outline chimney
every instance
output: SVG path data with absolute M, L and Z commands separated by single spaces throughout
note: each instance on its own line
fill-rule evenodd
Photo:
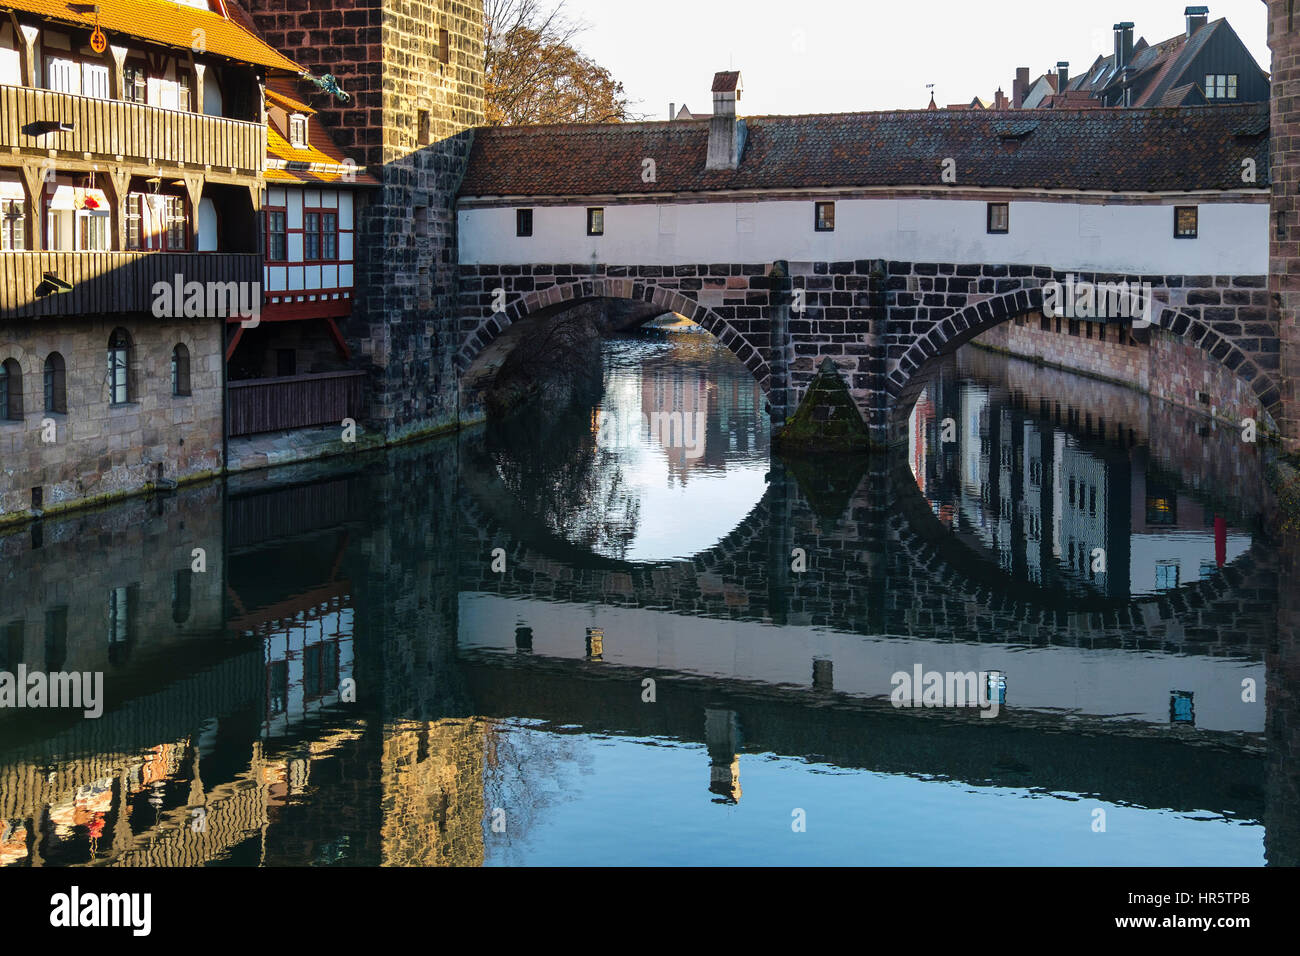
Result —
M 715 73 L 712 87 L 713 99 L 713 115 L 711 119 L 706 169 L 711 170 L 726 169 L 737 170 L 744 148 L 746 131 L 744 121 L 737 117 L 737 103 L 742 93 L 742 84 L 739 70 Z
M 1005 95 L 1002 89 L 999 87 L 995 92 L 993 109 L 998 110 L 1004 110 L 1008 108 L 1008 103 Z
M 1115 65 L 1118 69 L 1122 69 L 1130 64 L 1132 56 L 1133 44 L 1133 33 L 1134 23 L 1130 21 L 1114 24 L 1115 38 Z
M 670 102 L 668 118 L 670 121 L 675 119 L 676 113 L 675 104 L 674 102 Z
M 1186 23 L 1187 29 L 1186 35 L 1190 38 L 1197 30 L 1207 25 L 1209 11 L 1207 6 L 1188 6 L 1185 10 Z
M 1012 98 L 1012 108 L 1018 109 L 1023 107 L 1024 98 L 1028 91 L 1029 85 L 1029 67 L 1019 67 L 1016 71 L 1015 79 L 1013 83 Z
M 1057 95 L 1065 94 L 1069 81 L 1069 65 L 1068 61 L 1058 61 L 1056 65 L 1057 77 Z

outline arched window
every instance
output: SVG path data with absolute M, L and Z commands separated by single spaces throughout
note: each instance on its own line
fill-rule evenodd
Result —
M 0 363 L 0 419 L 19 421 L 23 420 L 23 400 L 21 368 L 15 359 L 9 358 Z
M 53 351 L 47 358 L 44 364 L 44 408 L 47 413 L 66 413 L 66 364 L 61 354 Z
M 124 404 L 131 400 L 129 380 L 131 343 L 129 334 L 125 329 L 117 328 L 110 337 L 107 354 L 109 398 L 111 404 Z
M 190 374 L 190 359 L 187 347 L 183 344 L 178 344 L 173 348 L 171 363 L 171 372 L 173 396 L 187 396 L 191 395 Z

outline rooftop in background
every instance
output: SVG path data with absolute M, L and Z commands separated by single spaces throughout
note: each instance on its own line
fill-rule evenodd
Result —
M 704 121 L 490 128 L 476 131 L 469 168 L 461 189 L 461 197 L 625 195 L 746 189 L 791 189 L 825 187 L 938 186 L 941 159 L 955 158 L 960 186 L 1142 192 L 1207 190 L 1224 191 L 1267 188 L 1269 108 L 1267 103 L 1140 110 L 902 111 L 746 118 L 747 141 L 738 169 L 705 171 L 710 123 Z M 1241 172 L 1243 158 L 1254 158 L 1260 182 L 1244 187 Z M 657 157 L 657 182 L 641 181 L 645 156 Z
M 97 24 L 94 8 L 98 6 L 98 24 L 113 43 L 113 34 L 132 37 L 174 49 L 190 51 L 196 41 L 195 30 L 201 30 L 206 53 L 238 62 L 262 66 L 297 76 L 305 69 L 275 50 L 238 23 L 215 11 L 169 0 L 98 0 L 94 3 L 71 3 L 66 0 L 0 0 L 0 10 L 32 15 L 89 30 Z

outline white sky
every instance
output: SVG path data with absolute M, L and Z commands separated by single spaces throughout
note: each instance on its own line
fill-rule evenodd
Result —
M 591 26 L 578 40 L 579 47 L 623 82 L 638 111 L 651 119 L 665 119 L 670 101 L 706 113 L 711 111 L 710 79 L 716 70 L 741 69 L 744 82 L 741 115 L 921 108 L 928 104 L 927 83 L 934 83 L 938 104 L 968 102 L 976 95 L 989 102 L 999 85 L 1009 95 L 1017 66 L 1029 66 L 1032 77 L 1053 69 L 1058 59 L 1069 60 L 1073 76 L 1100 55 L 1113 52 L 1113 23 L 1134 21 L 1134 34 L 1153 44 L 1183 31 L 1186 0 L 1103 0 L 1060 3 L 1055 0 L 859 0 L 648 0 L 566 0 L 565 10 Z M 1266 7 L 1262 0 L 1208 0 L 1211 21 L 1225 16 L 1264 70 L 1269 71 Z

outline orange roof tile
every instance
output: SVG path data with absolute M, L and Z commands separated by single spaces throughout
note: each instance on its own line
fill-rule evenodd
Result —
M 304 73 L 305 69 L 278 52 L 240 25 L 214 12 L 183 5 L 166 0 L 95 0 L 99 8 L 98 23 L 113 43 L 115 35 L 128 36 L 178 49 L 189 50 L 200 35 L 207 53 L 239 62 L 257 65 L 294 74 Z M 97 22 L 89 4 L 71 3 L 66 0 L 0 0 L 0 10 L 11 10 L 90 29 Z
M 297 99 L 280 89 L 280 84 L 268 80 L 265 91 L 268 100 L 275 104 L 280 106 L 291 112 L 295 112 L 310 115 L 316 112 L 311 106 Z

